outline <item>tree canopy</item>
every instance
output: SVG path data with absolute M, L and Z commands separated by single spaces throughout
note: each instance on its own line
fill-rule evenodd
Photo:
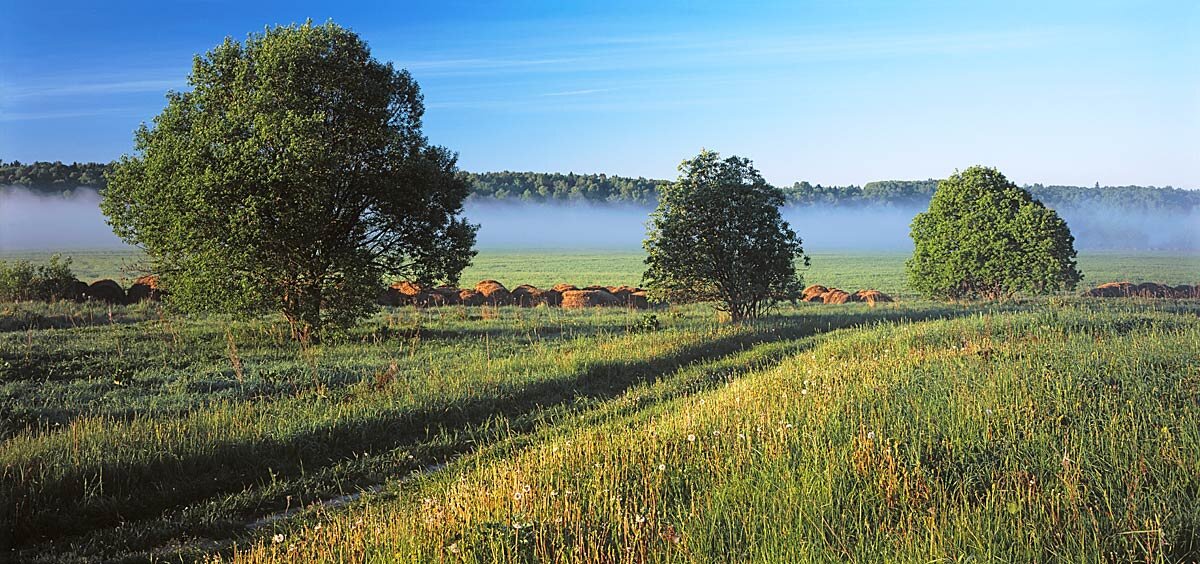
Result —
M 359 36 L 333 23 L 306 25 L 271 28 L 240 43 L 230 39 L 194 60 L 189 92 L 169 92 L 167 105 L 151 127 L 143 125 L 136 133 L 135 154 L 122 157 L 110 171 L 101 206 L 118 236 L 146 250 L 174 305 L 187 310 L 216 309 L 247 314 L 273 308 L 282 312 L 299 337 L 330 323 L 344 325 L 370 312 L 385 275 L 425 281 L 455 281 L 471 258 L 476 228 L 459 217 L 470 187 L 456 172 L 456 155 L 427 141 L 421 130 L 424 100 L 410 73 L 374 59 Z
M 801 240 L 781 216 L 779 208 L 786 202 L 783 192 L 765 182 L 749 160 L 735 156 L 722 160 L 716 152 L 702 151 L 698 156 L 681 163 L 679 180 L 663 186 L 656 211 L 651 214 L 648 237 L 644 244 L 647 254 L 644 281 L 656 298 L 679 302 L 710 301 L 736 321 L 759 316 L 778 300 L 796 299 L 803 288 L 794 263 L 799 259 L 808 264 Z
M 917 215 L 912 224 L 913 256 L 907 263 L 910 286 L 928 297 L 945 299 L 1006 298 L 1020 292 L 1039 294 L 1065 289 L 1073 289 L 1081 278 L 1075 262 L 1074 239 L 1065 222 L 1026 191 L 1009 181 L 997 169 L 973 166 L 940 182 L 927 211 Z

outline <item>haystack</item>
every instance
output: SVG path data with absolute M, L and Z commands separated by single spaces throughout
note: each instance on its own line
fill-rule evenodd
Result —
M 528 284 L 523 284 L 514 288 L 511 292 L 511 299 L 514 304 L 521 307 L 535 307 L 544 302 L 544 292 L 536 287 Z
M 412 297 L 423 293 L 427 293 L 431 290 L 428 285 L 419 282 L 399 281 L 391 285 L 391 288 L 395 289 L 402 295 Z
M 850 295 L 849 293 L 836 288 L 832 288 L 822 296 L 823 303 L 828 304 L 845 304 L 849 299 Z
M 649 300 L 647 292 L 640 289 L 629 294 L 628 299 L 628 305 L 633 308 L 638 309 L 645 309 L 649 308 Z
M 502 284 L 494 280 L 483 280 L 476 284 L 475 290 L 483 295 L 485 303 L 492 305 L 508 305 L 512 302 L 511 294 Z
M 1150 282 L 1146 282 L 1137 285 L 1134 290 L 1135 296 L 1150 298 L 1173 298 L 1175 293 L 1174 288 L 1161 284 Z
M 577 308 L 620 305 L 619 300 L 608 291 L 599 289 L 591 290 L 586 289 L 582 290 L 569 290 L 562 293 L 562 308 Z
M 85 301 L 88 297 L 88 284 L 76 279 L 71 283 L 70 294 L 69 298 L 78 301 Z
M 830 288 L 820 285 L 815 284 L 807 287 L 803 290 L 801 299 L 806 302 L 821 301 L 813 298 L 816 297 L 818 298 L 828 292 Z
M 1085 297 L 1127 297 L 1135 286 L 1128 282 L 1112 282 L 1105 283 L 1083 293 Z
M 562 300 L 562 292 L 553 289 L 543 290 L 543 300 L 546 305 L 552 307 L 556 307 L 561 306 Z
M 485 304 L 485 297 L 480 293 L 476 291 L 468 289 L 460 290 L 459 297 L 459 301 L 462 305 L 469 306 L 480 306 Z
M 1191 298 L 1200 298 L 1200 285 L 1195 286 L 1183 285 L 1179 285 L 1174 288 L 1176 298 L 1184 299 Z
M 866 302 L 868 305 L 873 306 L 877 303 L 886 303 L 895 301 L 889 296 L 876 290 L 870 289 L 866 290 L 860 290 L 851 296 L 848 301 Z
M 560 293 L 567 291 L 577 290 L 580 289 L 573 285 L 563 283 L 559 283 L 552 287 L 553 290 Z
M 126 298 L 125 290 L 116 282 L 110 279 L 104 279 L 93 282 L 87 289 L 86 294 L 90 299 L 105 302 L 111 304 L 120 304 L 124 302 Z
M 126 300 L 130 303 L 135 303 L 147 300 L 154 301 L 158 301 L 162 294 L 159 288 L 159 280 L 157 276 L 153 275 L 146 275 L 136 279 L 126 293 Z
M 400 293 L 394 288 L 389 287 L 380 292 L 377 296 L 376 303 L 382 306 L 389 306 L 394 307 L 400 305 Z
M 441 305 L 457 305 L 461 304 L 461 291 L 459 288 L 452 286 L 444 285 L 433 288 L 433 293 L 438 297 Z

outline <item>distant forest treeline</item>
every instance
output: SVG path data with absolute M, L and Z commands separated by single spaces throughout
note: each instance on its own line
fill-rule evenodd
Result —
M 473 198 L 518 202 L 566 202 L 573 201 L 651 204 L 656 201 L 657 187 L 667 181 L 662 180 L 593 174 L 518 172 L 461 173 L 473 184 Z M 1189 212 L 1200 209 L 1200 190 L 1187 190 L 1169 187 L 1137 186 L 1078 187 L 1034 184 L 1025 186 L 1034 196 L 1051 207 L 1105 206 L 1118 209 L 1171 211 Z M 937 179 L 912 181 L 891 180 L 870 182 L 862 186 L 824 186 L 800 181 L 782 189 L 791 203 L 803 205 L 924 207 L 937 187 Z M 16 185 L 43 194 L 67 193 L 81 186 L 101 189 L 105 186 L 104 171 L 111 165 L 100 163 L 35 162 L 27 164 L 0 161 L 0 186 Z

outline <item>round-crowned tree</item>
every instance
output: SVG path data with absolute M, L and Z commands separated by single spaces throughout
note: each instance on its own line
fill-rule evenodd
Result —
M 702 151 L 699 155 L 682 163 L 678 180 L 661 188 L 657 209 L 650 216 L 648 237 L 643 245 L 647 253 L 644 281 L 656 299 L 677 303 L 713 302 L 734 321 L 758 317 L 780 300 L 796 299 L 803 287 L 796 269 L 796 260 L 809 264 L 799 238 L 779 212 L 786 198 L 782 191 L 766 183 L 748 159 L 733 157 L 722 160 L 716 152 Z
M 314 25 L 310 23 L 269 29 L 239 42 L 229 39 L 194 61 L 187 92 L 168 92 L 166 107 L 149 128 L 144 123 L 136 133 L 135 154 L 121 157 L 109 175 L 101 206 L 116 234 L 145 250 L 173 305 L 183 310 L 247 313 L 276 309 L 290 322 L 294 337 L 302 338 L 327 325 L 347 325 L 372 311 L 384 277 L 454 282 L 473 256 L 476 228 L 460 216 L 469 185 L 456 174 L 456 154 L 428 143 L 422 132 L 423 98 L 410 73 L 373 59 L 366 44 L 354 33 L 335 24 Z
M 1062 289 L 1073 289 L 1083 276 L 1076 269 L 1074 239 L 1066 223 L 1056 214 L 993 168 L 974 166 L 941 181 L 932 198 L 928 211 L 918 214 L 912 223 L 911 234 L 915 248 L 907 267 L 911 287 L 927 297 L 939 299 L 1006 299 L 1018 293 L 1044 294 Z

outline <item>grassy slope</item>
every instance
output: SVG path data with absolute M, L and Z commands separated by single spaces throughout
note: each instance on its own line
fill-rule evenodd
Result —
M 1181 315 L 1139 306 L 1081 304 L 918 323 L 851 329 L 793 342 L 782 364 L 755 362 L 769 347 L 728 358 L 726 364 L 757 367 L 743 374 L 727 366 L 689 367 L 653 384 L 638 385 L 588 416 L 544 432 L 539 440 L 484 452 L 344 512 L 317 514 L 234 556 L 233 561 L 528 561 L 926 561 L 948 560 L 1014 561 L 1195 560 L 1200 554 L 1200 420 L 1200 324 L 1193 308 Z M 669 394 L 687 381 L 711 382 L 692 394 Z
M 511 287 L 524 283 L 541 287 L 563 282 L 584 286 L 591 285 L 638 284 L 644 269 L 641 251 L 531 250 L 483 250 L 461 277 L 465 285 L 486 278 L 494 278 Z M 1137 283 L 1150 281 L 1172 284 L 1200 284 L 1200 254 L 1151 251 L 1137 252 L 1086 252 L 1080 254 L 1079 265 L 1085 276 L 1083 287 L 1091 287 L 1104 282 L 1126 280 Z M 909 257 L 903 253 L 857 252 L 816 252 L 812 255 L 812 266 L 802 271 L 807 283 L 817 283 L 852 289 L 873 288 L 896 295 L 907 295 L 903 262 Z M 122 270 L 137 263 L 137 255 L 120 251 L 75 251 L 63 253 L 74 258 L 74 269 L 81 279 L 113 278 L 118 280 L 129 277 Z M 0 253 L 0 260 L 19 258 L 42 261 L 50 257 L 48 252 Z
M 137 551 L 183 534 L 222 538 L 240 531 L 246 519 L 316 498 L 335 496 L 493 442 L 500 434 L 523 433 L 601 403 L 641 382 L 651 381 L 688 363 L 711 361 L 743 349 L 839 327 L 878 321 L 955 313 L 938 306 L 815 308 L 794 311 L 776 326 L 732 327 L 717 325 L 702 307 L 661 313 L 664 329 L 648 333 L 637 331 L 642 313 L 619 310 L 585 311 L 445 308 L 422 314 L 406 308 L 381 314 L 342 341 L 303 351 L 287 342 L 282 325 L 268 321 L 228 324 L 218 318 L 187 320 L 156 316 L 143 306 L 117 309 L 118 324 L 100 315 L 65 329 L 0 332 L 0 410 L 4 448 L 0 453 L 4 523 L 20 547 L 53 541 L 87 555 Z
M 286 343 L 278 323 L 159 318 L 148 308 L 117 308 L 117 324 L 100 315 L 67 329 L 0 332 L 5 375 L 0 396 L 6 438 L 0 453 L 5 527 L 29 557 L 90 559 L 140 553 L 192 537 L 223 539 L 275 533 L 270 528 L 248 533 L 244 524 L 258 516 L 391 480 L 397 490 L 355 509 L 314 529 L 292 529 L 312 520 L 278 525 L 298 556 L 436 558 L 451 546 L 482 559 L 515 560 L 524 549 L 563 559 L 577 544 L 600 550 L 583 560 L 613 560 L 629 546 L 660 559 L 701 559 L 726 552 L 764 557 L 784 548 L 814 551 L 797 557 L 960 554 L 1013 543 L 1004 515 L 1029 515 L 1031 552 L 1007 556 L 1034 560 L 1087 545 L 1032 534 L 1061 529 L 1124 552 L 1145 540 L 1179 551 L 1196 523 L 1197 462 L 1181 454 L 1197 447 L 1196 405 L 1200 332 L 1196 305 L 1091 301 L 1057 308 L 1042 304 L 963 308 L 911 303 L 886 307 L 801 305 L 754 327 L 719 326 L 703 308 L 659 312 L 664 329 L 640 333 L 638 312 L 450 308 L 422 314 L 400 309 L 380 315 L 342 341 L 304 352 Z M 460 454 L 466 458 L 428 479 L 401 488 L 396 480 L 419 468 Z M 1081 481 L 1065 491 L 1056 471 L 1064 453 L 1079 464 Z M 1039 487 L 1015 502 L 1012 476 L 1026 476 Z M 1127 534 L 1153 520 L 1156 537 Z M 264 545 L 245 558 L 280 557 Z M 522 504 L 526 483 L 543 501 Z M 917 529 L 941 535 L 918 543 Z M 961 509 L 982 504 L 983 514 Z

